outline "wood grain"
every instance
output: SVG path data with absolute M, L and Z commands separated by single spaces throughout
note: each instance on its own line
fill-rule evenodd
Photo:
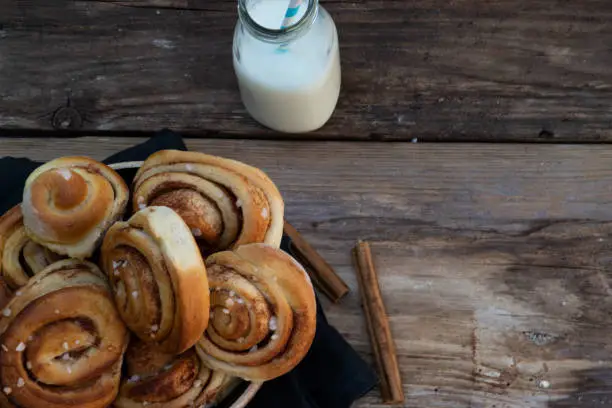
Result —
M 514 0 L 321 0 L 334 18 L 339 29 L 343 70 L 343 88 L 336 113 L 328 124 L 318 132 L 299 136 L 279 135 L 266 130 L 249 118 L 240 102 L 231 62 L 231 42 L 236 17 L 235 0 L 151 0 L 129 1 L 7 0 L 0 2 L 0 129 L 28 129 L 77 128 L 83 131 L 153 131 L 168 127 L 198 136 L 388 140 L 435 140 L 544 141 L 612 141 L 609 108 L 612 96 L 612 48 L 612 2 L 605 0 L 537 0 L 518 2 Z
M 239 159 L 264 169 L 278 185 L 286 201 L 287 217 L 343 278 L 352 291 L 336 306 L 322 298 L 329 320 L 368 361 L 373 362 L 350 253 L 356 239 L 371 240 L 381 289 L 395 339 L 406 397 L 405 408 L 457 408 L 480 407 L 537 408 L 582 408 L 612 405 L 612 271 L 612 207 L 610 191 L 612 146 L 448 144 L 246 141 L 212 140 L 187 140 L 188 148 Z M 68 140 L 46 139 L 0 139 L 0 154 L 46 160 L 68 154 L 89 154 L 101 159 L 141 139 L 91 137 Z M 354 405 L 358 408 L 382 408 L 380 396 L 376 390 Z

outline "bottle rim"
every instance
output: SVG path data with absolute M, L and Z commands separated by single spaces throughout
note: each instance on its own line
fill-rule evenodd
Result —
M 250 15 L 248 9 L 248 3 L 254 0 L 238 0 L 238 14 L 240 20 L 251 34 L 260 39 L 267 42 L 278 43 L 283 43 L 301 36 L 313 23 L 317 17 L 319 0 L 306 0 L 308 4 L 306 11 L 300 19 L 288 27 L 276 29 L 271 29 L 258 24 Z

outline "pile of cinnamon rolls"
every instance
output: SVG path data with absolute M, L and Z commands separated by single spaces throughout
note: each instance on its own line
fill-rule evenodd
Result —
M 263 172 L 244 163 L 200 153 L 165 150 L 151 155 L 137 171 L 131 191 L 119 174 L 106 165 L 85 157 L 66 157 L 50 161 L 34 171 L 26 181 L 22 203 L 0 217 L 0 406 L 5 407 L 194 407 L 215 405 L 239 379 L 257 382 L 273 379 L 292 370 L 305 356 L 313 340 L 316 323 L 316 305 L 312 285 L 302 266 L 279 248 L 283 227 L 284 203 L 276 187 Z

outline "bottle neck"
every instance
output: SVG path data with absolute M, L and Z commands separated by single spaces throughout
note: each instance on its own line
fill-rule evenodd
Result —
M 318 12 L 318 0 L 304 0 L 302 7 L 306 7 L 306 10 L 300 18 L 288 26 L 277 29 L 268 28 L 261 25 L 252 17 L 249 11 L 253 3 L 260 1 L 274 1 L 272 0 L 238 0 L 238 12 L 240 21 L 251 35 L 260 40 L 272 43 L 287 43 L 299 37 L 308 31 L 316 19 Z

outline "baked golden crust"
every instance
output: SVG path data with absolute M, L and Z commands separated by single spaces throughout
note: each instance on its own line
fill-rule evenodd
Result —
M 294 368 L 305 356 L 312 343 L 316 328 L 316 303 L 310 279 L 302 267 L 286 253 L 276 248 L 263 244 L 249 244 L 238 248 L 234 251 L 226 251 L 211 255 L 206 262 L 211 290 L 211 319 L 208 329 L 198 343 L 197 350 L 203 361 L 214 369 L 252 381 L 266 381 L 282 375 Z
M 0 219 L 0 276 L 10 289 L 15 290 L 26 284 L 30 277 L 43 269 L 52 263 L 61 259 L 61 257 L 33 241 L 27 236 L 25 228 L 23 224 L 23 217 L 20 205 L 17 205 L 4 214 Z
M 278 189 L 263 171 L 240 162 L 200 153 L 168 150 L 152 154 L 138 171 L 133 184 L 134 215 L 127 221 L 118 221 L 124 213 L 130 193 L 122 178 L 111 168 L 87 157 L 64 157 L 49 162 L 36 169 L 27 180 L 22 204 L 0 218 L 0 304 L 8 302 L 0 320 L 0 403 L 2 407 L 38 406 L 50 408 L 72 405 L 88 408 L 112 406 L 120 408 L 147 407 L 181 408 L 212 403 L 241 378 L 259 383 L 281 376 L 295 367 L 305 356 L 312 343 L 316 328 L 316 303 L 310 279 L 301 266 L 279 248 L 283 230 L 284 204 Z M 83 259 L 90 257 L 101 242 L 100 269 Z M 63 254 L 76 259 L 58 260 Z M 134 335 L 128 348 L 129 331 Z M 205 263 L 202 254 L 210 255 Z
M 102 272 L 92 263 L 75 260 L 64 260 L 52 264 L 36 275 L 20 290 L 21 294 L 13 297 L 3 310 L 3 316 L 0 320 L 0 380 L 3 391 L 0 395 L 0 405 L 4 407 L 39 407 L 58 408 L 70 405 L 88 408 L 106 407 L 112 402 L 118 392 L 122 359 L 128 340 L 128 332 L 114 305 L 108 284 Z
M 147 343 L 137 340 L 131 343 L 126 354 L 126 375 L 123 379 L 118 398 L 113 405 L 118 408 L 137 408 L 145 405 L 149 408 L 178 408 L 203 406 L 214 401 L 219 394 L 230 382 L 231 378 L 217 371 L 211 370 L 204 365 L 193 348 L 178 355 L 165 353 L 157 348 L 151 343 Z
M 4 308 L 5 306 L 10 300 L 13 296 L 13 293 L 8 286 L 4 280 L 4 279 L 0 278 L 0 308 Z
M 278 248 L 282 237 L 284 205 L 281 195 L 272 181 L 260 170 L 240 162 L 196 152 L 188 152 L 173 150 L 164 150 L 151 155 L 139 170 L 134 180 L 133 199 L 134 210 L 151 205 L 161 205 L 171 207 L 185 220 L 204 252 L 208 254 L 250 243 L 264 242 Z
M 23 198 L 22 207 L 26 232 L 33 240 L 57 253 L 80 259 L 84 259 L 91 256 L 106 230 L 115 220 L 119 219 L 125 210 L 129 196 L 128 188 L 122 178 L 111 168 L 95 160 L 84 157 L 63 157 L 46 163 L 35 170 L 26 181 Z
M 192 235 L 185 223 L 174 211 L 166 207 L 149 207 L 136 213 L 126 222 L 117 222 L 109 230 L 104 239 L 101 250 L 102 266 L 109 278 L 118 308 L 124 320 L 133 333 L 145 342 L 154 342 L 167 352 L 180 353 L 192 347 L 208 325 L 209 309 L 209 290 L 204 262 Z

